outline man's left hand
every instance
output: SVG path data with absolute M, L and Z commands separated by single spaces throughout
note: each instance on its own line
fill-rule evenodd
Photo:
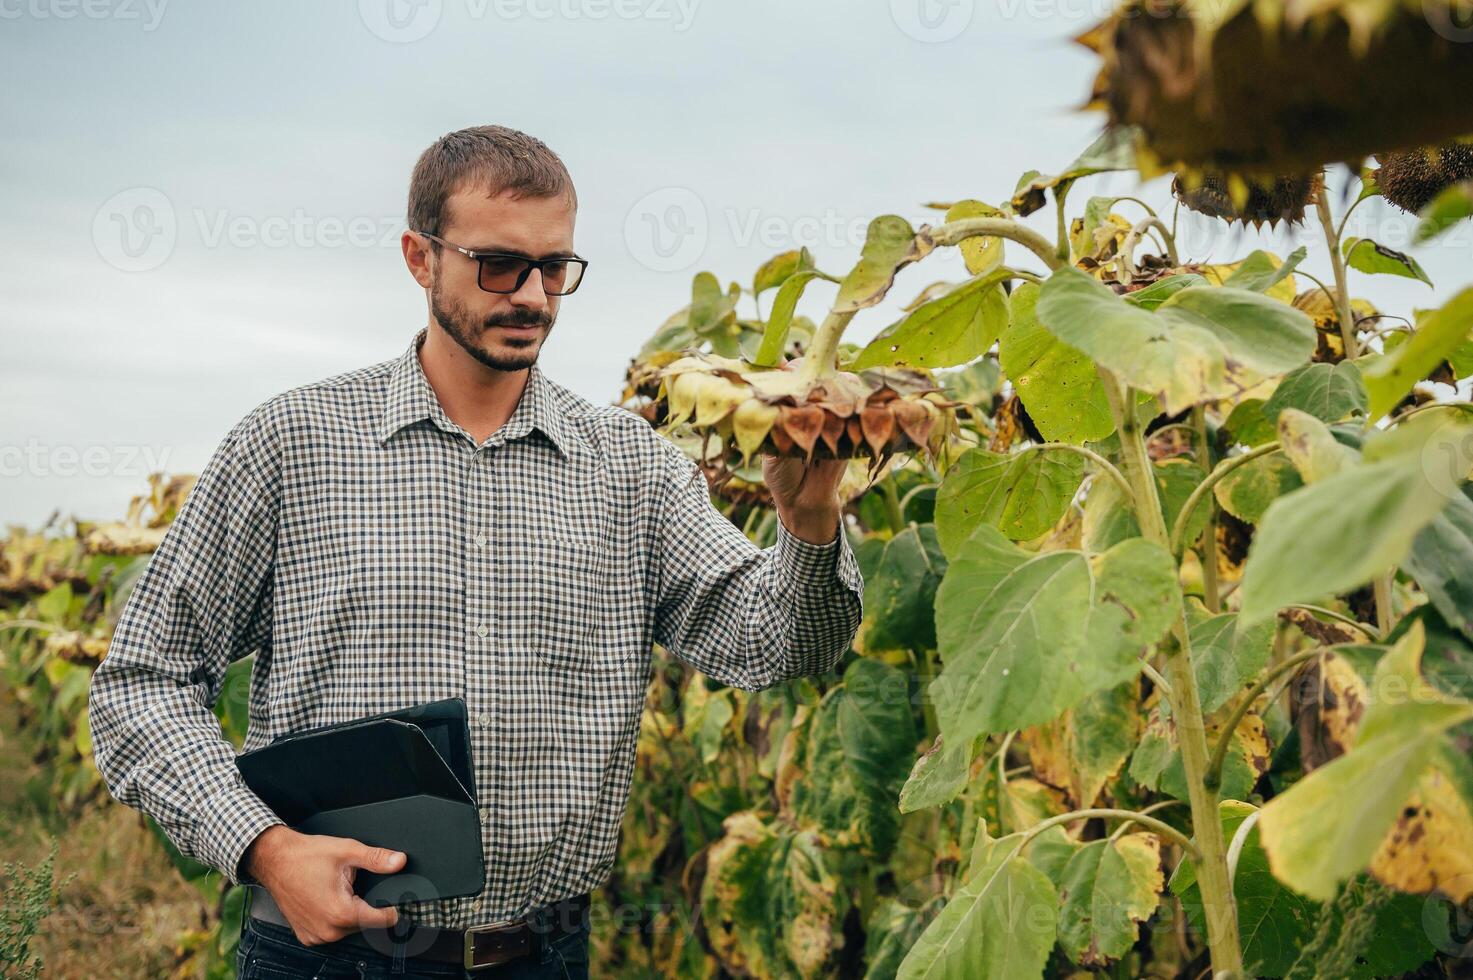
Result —
M 763 479 L 773 497 L 775 507 L 784 526 L 797 537 L 815 544 L 826 544 L 834 540 L 838 528 L 841 509 L 838 488 L 847 467 L 847 460 L 815 457 L 809 466 L 802 457 L 763 454 Z

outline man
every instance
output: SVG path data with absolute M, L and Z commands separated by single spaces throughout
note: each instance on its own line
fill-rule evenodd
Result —
M 839 520 L 842 461 L 763 458 L 780 523 L 776 545 L 760 551 L 713 506 L 697 466 L 633 412 L 583 399 L 543 375 L 537 357 L 583 268 L 572 247 L 577 198 L 565 166 L 541 141 L 511 129 L 486 125 L 449 134 L 424 151 L 412 174 L 403 252 L 410 273 L 426 293 L 429 318 L 402 356 L 287 391 L 257 406 L 224 437 L 131 594 L 91 688 L 90 717 L 97 765 L 114 797 L 153 816 L 182 851 L 253 887 L 239 964 L 307 976 L 333 963 L 359 973 L 460 975 L 462 954 L 489 964 L 521 950 L 517 976 L 587 975 L 587 896 L 612 869 L 654 642 L 721 682 L 752 691 L 835 667 L 861 622 L 863 581 Z M 246 750 L 282 734 L 457 695 L 468 703 L 486 875 L 480 895 L 372 908 L 351 889 L 356 869 L 385 873 L 403 868 L 403 855 L 344 838 L 295 832 L 244 785 L 213 711 L 227 664 L 254 651 Z M 573 924 L 545 924 L 571 909 Z

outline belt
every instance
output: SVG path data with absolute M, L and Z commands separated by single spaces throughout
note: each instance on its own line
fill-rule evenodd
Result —
M 585 925 L 591 896 L 585 892 L 534 909 L 524 918 L 472 927 L 464 930 L 438 928 L 414 923 L 406 934 L 396 934 L 401 925 L 392 929 L 372 928 L 355 931 L 335 942 L 309 947 L 314 950 L 326 951 L 348 947 L 381 955 L 394 955 L 394 946 L 403 945 L 405 955 L 437 962 L 457 964 L 469 970 L 505 963 L 542 951 L 554 936 L 576 932 Z M 264 887 L 252 885 L 249 914 L 254 918 L 290 929 L 289 922 Z

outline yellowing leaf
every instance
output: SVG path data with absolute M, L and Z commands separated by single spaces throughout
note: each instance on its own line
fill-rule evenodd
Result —
M 1279 413 L 1277 428 L 1284 455 L 1290 460 L 1304 482 L 1312 483 L 1333 475 L 1356 461 L 1358 453 L 1338 442 L 1325 424 L 1313 416 L 1292 408 L 1286 408 Z
M 1124 956 L 1135 943 L 1138 923 L 1146 921 L 1156 910 L 1164 884 L 1159 841 L 1152 833 L 1133 833 L 1117 839 L 1091 841 L 1072 856 L 1064 868 L 1060 883 L 1061 907 L 1058 942 L 1071 959 L 1084 966 L 1103 966 Z
M 1457 904 L 1473 896 L 1473 811 L 1468 800 L 1459 794 L 1447 775 L 1434 766 L 1424 773 L 1415 792 L 1406 802 L 1387 836 L 1372 858 L 1370 870 L 1379 880 L 1401 891 L 1422 894 L 1438 888 Z
M 1424 627 L 1417 621 L 1378 663 L 1369 707 L 1362 722 L 1354 749 L 1316 770 L 1269 802 L 1262 810 L 1258 831 L 1276 877 L 1300 892 L 1323 902 L 1333 898 L 1341 882 L 1367 867 L 1438 751 L 1443 732 L 1473 717 L 1473 703 L 1448 697 L 1429 685 L 1419 672 L 1424 642 Z
M 1002 263 L 1004 256 L 1004 240 L 998 237 L 974 236 L 963 240 L 959 246 L 967 269 L 974 277 L 990 272 Z M 950 222 L 964 218 L 1005 216 L 1006 212 L 977 200 L 969 199 L 954 203 L 946 212 L 945 221 Z
M 833 307 L 833 312 L 852 312 L 877 304 L 883 299 L 900 268 L 922 257 L 930 249 L 918 243 L 914 230 L 905 219 L 896 215 L 881 215 L 870 222 L 860 259 L 841 282 Z
M 1000 286 L 1007 272 L 978 277 L 963 284 L 945 295 L 927 302 L 883 330 L 846 367 L 852 371 L 899 365 L 929 369 L 957 366 L 973 361 L 991 348 L 1008 319 L 1006 295 Z
M 1302 246 L 1294 252 L 1287 261 L 1272 253 L 1258 250 L 1237 262 L 1209 265 L 1197 271 L 1213 285 L 1228 285 L 1258 291 L 1285 303 L 1292 303 L 1296 295 L 1296 285 L 1292 272 L 1305 257 L 1306 251 Z

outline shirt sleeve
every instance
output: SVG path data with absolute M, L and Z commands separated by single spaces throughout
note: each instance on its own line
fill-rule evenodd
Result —
M 231 429 L 206 465 L 129 596 L 116 627 L 107 654 L 93 673 L 88 698 L 95 763 L 113 797 L 153 818 L 182 853 L 222 871 L 232 884 L 253 881 L 237 866 L 248 845 L 267 827 L 284 822 L 245 784 L 235 765 L 235 747 L 225 736 L 213 711 L 228 665 L 271 641 L 271 576 L 274 565 L 278 458 L 266 436 L 262 406 Z
M 677 657 L 726 685 L 756 692 L 788 679 L 832 671 L 852 644 L 863 616 L 863 578 L 841 522 L 834 539 L 820 546 L 796 537 L 780 520 L 776 544 L 761 550 L 712 503 L 707 483 L 697 464 L 672 444 L 664 444 L 657 553 L 658 584 L 654 639 Z

